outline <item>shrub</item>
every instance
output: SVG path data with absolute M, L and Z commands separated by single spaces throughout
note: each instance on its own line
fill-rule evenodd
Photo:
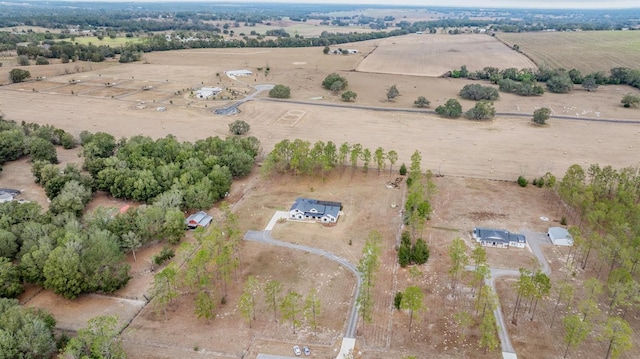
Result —
M 404 176 L 405 175 L 407 174 L 407 168 L 405 164 L 403 163 L 400 167 L 399 171 L 400 175 Z
M 534 182 L 533 184 L 539 188 L 542 188 L 544 186 L 545 182 L 544 178 L 542 177 L 541 177 L 536 181 L 534 178 Z
M 499 94 L 497 90 L 490 86 L 484 86 L 477 84 L 469 84 L 464 86 L 460 92 L 460 96 L 465 99 L 472 100 L 495 100 L 499 98 Z
M 42 56 L 38 56 L 36 59 L 36 65 L 48 65 L 49 63 L 49 62 L 46 58 Z
M 23 81 L 31 77 L 31 75 L 29 71 L 15 68 L 17 69 L 13 69 L 9 72 L 9 76 L 12 83 L 18 83 Z
M 473 120 L 486 120 L 490 119 L 494 117 L 496 111 L 491 102 L 484 100 L 477 102 L 475 106 L 467 111 L 465 114 L 466 117 Z
M 549 119 L 551 112 L 552 111 L 548 108 L 544 108 L 544 107 L 534 111 L 532 122 L 533 122 L 540 125 L 545 125 L 547 120 Z
M 573 83 L 571 79 L 566 73 L 562 75 L 557 75 L 550 78 L 547 82 L 547 87 L 551 92 L 558 93 L 567 93 L 573 89 Z
M 404 292 L 400 291 L 396 293 L 394 299 L 394 307 L 398 310 L 400 310 L 400 306 L 402 301 L 403 293 Z
M 349 91 L 344 92 L 341 97 L 342 97 L 342 100 L 346 102 L 349 102 L 356 99 L 357 97 L 357 93 L 354 92 L 349 90 Z
M 635 95 L 631 93 L 629 93 L 625 95 L 621 101 L 621 102 L 625 108 L 638 107 L 640 106 L 640 97 L 639 95 Z
M 286 86 L 280 84 L 276 85 L 275 85 L 273 89 L 271 89 L 269 93 L 269 97 L 276 98 L 289 98 L 290 96 L 290 88 Z
M 230 133 L 234 134 L 235 135 L 243 135 L 250 131 L 250 126 L 247 122 L 240 120 L 236 120 L 228 125 Z
M 427 107 L 430 105 L 430 101 L 423 96 L 419 96 L 417 100 L 415 101 L 414 102 L 414 106 L 421 108 Z
M 338 91 L 344 90 L 348 85 L 348 83 L 347 79 L 341 76 L 336 73 L 332 73 L 326 77 L 325 78 L 322 83 L 322 86 L 326 89 L 334 91 L 334 89 L 332 89 L 332 85 L 336 82 L 339 81 L 342 83 L 342 87 Z
M 19 55 L 17 58 L 17 62 L 19 66 L 26 66 L 30 65 L 30 63 L 29 58 L 25 55 Z
M 565 216 L 562 216 L 560 222 L 561 225 L 567 225 L 567 220 Z
M 526 187 L 528 184 L 528 180 L 522 175 L 518 177 L 517 182 L 521 187 Z
M 449 99 L 444 105 L 440 105 L 435 109 L 436 113 L 443 117 L 451 118 L 455 118 L 459 117 L 462 113 L 462 109 L 461 105 L 458 100 L 454 99 Z
M 153 256 L 152 259 L 153 263 L 157 265 L 161 265 L 162 264 L 166 261 L 174 257 L 175 256 L 175 252 L 172 248 L 165 246 L 161 251 L 159 254 Z

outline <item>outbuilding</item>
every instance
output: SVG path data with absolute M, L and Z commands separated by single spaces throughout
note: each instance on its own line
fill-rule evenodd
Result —
M 550 227 L 547 234 L 549 238 L 554 245 L 565 246 L 573 246 L 573 239 L 568 230 L 562 227 Z
M 208 227 L 214 218 L 203 211 L 198 212 L 193 214 L 188 217 L 185 221 L 186 226 L 190 229 L 195 229 L 198 227 Z

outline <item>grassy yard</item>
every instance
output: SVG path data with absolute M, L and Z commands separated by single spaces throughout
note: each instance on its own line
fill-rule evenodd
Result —
M 520 51 L 530 58 L 538 65 L 545 64 L 554 68 L 577 69 L 584 73 L 603 71 L 607 73 L 611 68 L 620 67 L 638 68 L 640 61 L 640 34 L 636 31 L 586 31 L 584 32 L 548 32 L 526 33 L 500 33 L 495 36 L 510 47 L 515 44 L 520 47 Z

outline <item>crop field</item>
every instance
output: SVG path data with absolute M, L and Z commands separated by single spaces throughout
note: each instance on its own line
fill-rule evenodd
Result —
M 416 76 L 429 76 L 436 77 L 465 65 L 471 71 L 481 69 L 488 66 L 503 68 L 515 67 L 520 68 L 531 68 L 536 66 L 530 60 L 521 54 L 512 50 L 491 36 L 481 34 L 452 36 L 446 35 L 412 34 L 407 36 L 388 38 L 379 42 L 377 47 L 359 64 L 356 70 L 363 72 L 388 73 Z
M 545 64 L 553 68 L 579 69 L 583 74 L 602 71 L 607 74 L 611 68 L 620 67 L 637 68 L 640 61 L 640 34 L 636 31 L 584 31 L 582 32 L 548 32 L 526 33 L 497 33 L 496 37 L 509 46 L 516 44 L 520 47 L 520 51 L 529 57 L 538 65 Z

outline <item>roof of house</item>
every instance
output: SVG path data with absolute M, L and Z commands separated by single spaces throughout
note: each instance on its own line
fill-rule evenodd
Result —
M 12 201 L 14 197 L 12 194 L 6 193 L 2 192 L 4 193 L 0 193 L 0 203 Z
M 564 238 L 572 239 L 572 237 L 569 233 L 568 230 L 562 227 L 550 227 L 548 231 L 549 236 L 553 239 L 557 239 Z
M 205 212 L 204 211 L 200 211 L 191 215 L 185 220 L 185 224 L 191 227 L 198 226 L 206 226 L 210 224 L 213 219 L 213 217 L 209 215 Z
M 290 210 L 292 211 L 296 209 L 304 213 L 311 213 L 323 215 L 330 215 L 335 218 L 337 218 L 342 205 L 340 202 L 321 201 L 313 199 L 303 198 L 297 198 Z
M 510 242 L 518 242 L 523 243 L 526 241 L 524 235 L 509 232 L 509 231 L 497 229 L 476 227 L 474 230 L 474 235 L 482 241 Z

